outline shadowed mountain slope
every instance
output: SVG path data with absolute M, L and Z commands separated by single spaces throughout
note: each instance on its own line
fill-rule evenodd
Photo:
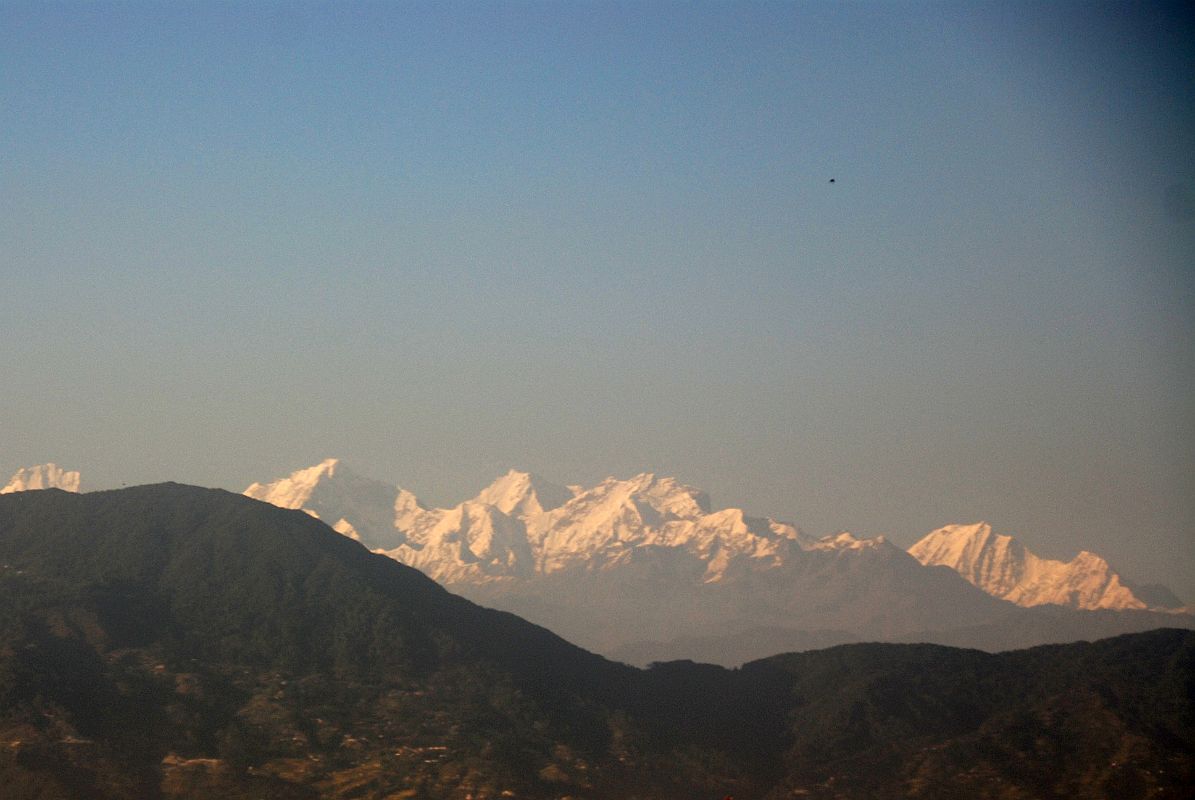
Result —
M 6 574 L 78 587 L 97 586 L 146 595 L 144 601 L 161 603 L 169 616 L 158 632 L 186 652 L 213 653 L 246 661 L 284 662 L 292 669 L 329 669 L 349 673 L 382 670 L 418 674 L 463 660 L 483 657 L 498 663 L 528 683 L 556 686 L 560 678 L 617 677 L 627 669 L 577 648 L 549 632 L 506 613 L 484 609 L 448 592 L 418 571 L 368 551 L 302 512 L 281 510 L 225 492 L 171 483 L 83 495 L 53 491 L 26 494 L 9 499 L 0 548 Z

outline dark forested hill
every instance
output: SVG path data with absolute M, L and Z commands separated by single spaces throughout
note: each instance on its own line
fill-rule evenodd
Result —
M 1192 782 L 1194 634 L 1166 630 L 1085 644 L 1046 647 L 997 655 L 926 645 L 854 645 L 765 659 L 734 670 L 679 661 L 640 671 L 596 657 L 512 615 L 483 609 L 448 593 L 416 571 L 369 552 L 309 516 L 220 491 L 167 484 L 80 495 L 51 490 L 0 496 L 0 794 L 15 798 L 723 797 L 1179 797 Z

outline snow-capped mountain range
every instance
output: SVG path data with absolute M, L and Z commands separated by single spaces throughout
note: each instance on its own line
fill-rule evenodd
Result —
M 244 494 L 287 508 L 300 508 L 371 548 L 417 568 L 445 584 L 492 582 L 580 569 L 589 572 L 613 569 L 650 550 L 685 552 L 702 562 L 701 583 L 717 583 L 742 570 L 757 572 L 780 567 L 800 552 L 889 547 L 883 537 L 860 541 L 847 532 L 815 541 L 790 524 L 748 515 L 739 508 L 712 510 L 706 492 L 647 472 L 622 481 L 611 477 L 592 488 L 557 485 L 529 473 L 511 470 L 473 497 L 451 508 L 427 509 L 409 491 L 366 479 L 346 469 L 336 458 L 270 483 L 250 485 Z
M 516 613 L 593 650 L 646 662 L 659 653 L 689 655 L 663 645 L 671 641 L 733 642 L 709 657 L 726 663 L 788 649 L 862 639 L 938 641 L 991 648 L 1088 637 L 1088 625 L 1100 620 L 1099 635 L 1168 624 L 1146 610 L 1178 610 L 1179 601 L 1163 587 L 1139 594 L 1098 556 L 1084 552 L 1068 563 L 1039 558 L 1011 537 L 995 534 L 988 524 L 952 525 L 933 531 L 906 552 L 881 537 L 861 539 L 849 533 L 814 539 L 792 524 L 746 514 L 741 508 L 714 509 L 706 492 L 648 472 L 624 480 L 609 478 L 592 487 L 558 485 L 529 473 L 511 470 L 470 499 L 449 508 L 426 508 L 410 491 L 354 473 L 335 458 L 270 482 L 251 484 L 245 495 L 314 516 L 373 550 L 421 570 L 455 592 L 480 603 Z M 4 492 L 53 486 L 77 491 L 79 476 L 48 465 L 19 471 Z M 1073 616 L 1079 609 L 1106 616 Z M 1036 607 L 1059 609 L 1045 617 Z
M 890 547 L 884 538 L 859 539 L 848 533 L 813 540 L 791 524 L 750 516 L 738 508 L 711 510 L 709 496 L 703 491 L 646 472 L 626 480 L 608 478 L 593 488 L 557 485 L 529 473 L 511 470 L 472 498 L 448 509 L 426 509 L 411 492 L 354 474 L 335 458 L 276 481 L 251 485 L 244 494 L 286 508 L 300 508 L 374 549 L 422 570 L 443 583 L 484 582 L 583 568 L 590 571 L 609 569 L 627 561 L 635 550 L 654 548 L 683 550 L 704 562 L 703 583 L 721 582 L 737 570 L 778 568 L 801 552 Z M 996 534 L 988 523 L 937 528 L 907 551 L 925 566 L 945 565 L 990 595 L 1025 607 L 1052 604 L 1082 609 L 1149 609 L 1099 555 L 1083 551 L 1068 563 L 1040 558 L 1011 536 Z
M 278 480 L 248 487 L 248 496 L 311 513 L 370 548 L 417 568 L 473 601 L 517 613 L 589 648 L 646 662 L 656 653 L 686 654 L 642 642 L 741 640 L 745 631 L 766 631 L 742 647 L 737 643 L 714 657 L 725 662 L 816 639 L 817 645 L 859 639 L 946 640 L 945 631 L 972 631 L 954 642 L 982 646 L 990 642 L 1017 645 L 1082 637 L 1092 617 L 1009 621 L 1015 607 L 1048 604 L 1070 609 L 1132 611 L 1158 605 L 1139 598 L 1098 556 L 1082 555 L 1068 564 L 1040 559 L 1008 537 L 984 539 L 1007 544 L 993 551 L 973 542 L 988 525 L 950 526 L 932 532 L 908 553 L 881 537 L 860 539 L 847 532 L 817 539 L 792 524 L 750 515 L 741 509 L 713 507 L 706 492 L 649 472 L 624 480 L 609 478 L 592 487 L 558 485 L 529 473 L 511 470 L 470 499 L 449 508 L 427 508 L 408 490 L 357 475 L 333 458 Z M 1179 606 L 1173 595 L 1161 590 L 1162 605 Z

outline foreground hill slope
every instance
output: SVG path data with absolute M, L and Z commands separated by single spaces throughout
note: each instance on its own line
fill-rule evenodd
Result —
M 775 657 L 743 669 L 781 669 L 796 700 L 785 757 L 785 777 L 770 796 L 904 798 L 1067 798 L 1190 797 L 1195 736 L 1195 635 L 1185 631 L 1163 630 L 1088 643 L 1052 645 L 995 655 L 935 646 L 863 645 Z
M 1195 635 L 1170 629 L 1100 642 L 993 655 L 928 645 L 857 645 L 765 659 L 734 670 L 680 661 L 638 671 L 584 652 L 541 628 L 453 596 L 417 572 L 367 550 L 312 517 L 223 492 L 167 484 L 80 496 L 52 490 L 0 497 L 0 784 L 10 798 L 484 798 L 858 797 L 1173 797 L 1192 780 Z
M 575 662 L 585 662 L 579 674 L 617 674 L 621 668 L 571 645 L 547 631 L 506 614 L 478 607 L 448 592 L 416 570 L 371 553 L 300 512 L 286 512 L 221 491 L 171 484 L 79 495 L 44 491 L 9 499 L 0 549 L 6 575 L 26 582 L 43 580 L 81 587 L 102 587 L 131 601 L 162 605 L 169 618 L 147 633 L 172 637 L 182 651 L 201 646 L 206 655 L 215 643 L 217 654 L 250 661 L 288 662 L 294 669 L 331 669 L 348 672 L 380 668 L 419 673 L 457 659 L 483 656 L 514 670 L 531 664 L 538 675 L 519 673 L 526 680 L 572 674 Z M 364 665 L 361 652 L 371 653 L 381 663 Z M 538 652 L 534 664 L 522 652 L 528 648 Z
M 574 647 L 549 632 L 504 613 L 483 609 L 449 593 L 415 570 L 369 552 L 300 511 L 285 511 L 226 492 L 167 484 L 80 495 L 48 490 L 6 496 L 0 507 L 0 618 L 4 644 L 0 673 L 10 719 L 39 730 L 9 740 L 109 742 L 85 755 L 122 774 L 140 759 L 159 765 L 162 759 L 266 754 L 305 757 L 309 745 L 351 738 L 370 707 L 387 697 L 397 721 L 414 705 L 400 739 L 423 742 L 420 725 L 435 723 L 427 735 L 439 747 L 461 720 L 428 723 L 419 707 L 430 691 L 447 708 L 485 706 L 492 712 L 465 735 L 500 738 L 533 720 L 544 735 L 568 743 L 567 729 L 575 723 L 593 728 L 588 707 L 622 693 L 631 670 Z M 302 695 L 294 701 L 325 708 L 319 722 L 271 706 L 272 691 Z M 145 797 L 149 787 L 135 780 L 127 796 Z M 25 713 L 10 715 L 25 700 Z

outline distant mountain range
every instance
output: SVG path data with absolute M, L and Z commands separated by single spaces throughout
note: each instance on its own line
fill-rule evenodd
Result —
M 476 583 L 577 569 L 606 570 L 631 559 L 633 552 L 662 547 L 691 554 L 706 565 L 700 580 L 714 584 L 745 570 L 755 572 L 781 566 L 807 552 L 891 548 L 883 537 L 861 541 L 847 532 L 815 541 L 790 524 L 748 516 L 742 509 L 711 510 L 708 494 L 673 480 L 643 473 L 628 480 L 607 479 L 595 487 L 561 486 L 524 472 L 510 471 L 472 498 L 450 509 L 426 509 L 409 491 L 356 475 L 334 458 L 276 481 L 251 485 L 244 494 L 282 507 L 304 509 L 372 548 L 417 567 L 443 583 Z M 929 534 L 908 550 L 922 565 L 946 565 L 988 594 L 1027 607 L 1050 604 L 1090 610 L 1177 610 L 1182 604 L 1167 590 L 1157 603 L 1142 598 L 1100 556 L 1084 551 L 1069 563 L 1039 558 L 1010 536 L 994 534 L 989 524 L 971 525 L 948 525 Z
M 635 664 L 689 657 L 730 665 L 775 653 L 859 641 L 925 641 L 995 650 L 1107 636 L 1166 625 L 1195 628 L 1195 620 L 1163 586 L 1135 589 L 1113 572 L 1103 559 L 1085 552 L 1070 563 L 1044 560 L 985 524 L 947 526 L 931 533 L 906 552 L 881 537 L 860 539 L 846 532 L 815 540 L 791 524 L 749 515 L 740 509 L 714 509 L 706 493 L 672 479 L 645 473 L 626 480 L 609 478 L 594 487 L 564 486 L 513 469 L 467 501 L 446 509 L 427 508 L 405 489 L 356 474 L 335 458 L 268 483 L 253 483 L 244 494 L 280 507 L 301 510 L 371 549 L 420 570 L 449 589 L 479 603 L 518 614 L 592 650 Z M 22 472 L 51 475 L 49 466 Z
M 639 670 L 595 656 L 516 616 L 478 607 L 391 558 L 375 554 L 308 515 L 218 490 L 162 484 L 106 492 L 26 491 L 0 496 L 0 794 L 10 799 L 119 800 L 438 798 L 737 798 L 741 800 L 947 798 L 1099 798 L 1184 796 L 1195 781 L 1195 633 L 1173 629 L 995 655 L 930 645 L 861 644 L 773 657 L 733 670 L 681 661 Z M 646 477 L 610 484 L 592 498 L 616 527 L 656 514 L 652 544 L 624 548 L 607 538 L 600 573 L 619 574 L 623 590 L 639 588 L 621 558 L 655 581 L 670 563 L 666 509 L 693 517 L 677 536 L 710 559 L 679 559 L 682 577 L 715 586 L 748 577 L 791 574 L 775 557 L 794 538 L 767 526 L 759 534 L 776 552 L 743 552 L 714 568 L 716 535 L 701 521 L 714 514 L 683 486 Z M 979 597 L 1030 614 L 980 592 L 949 569 L 927 568 L 893 547 L 833 540 L 797 546 L 820 580 L 874 578 L 871 564 L 912 564 L 910 575 L 934 575 Z M 566 508 L 515 491 L 498 493 L 496 508 L 517 495 L 529 500 L 510 519 Z M 546 575 L 582 575 L 562 551 L 560 566 Z M 369 488 L 347 484 L 341 495 L 324 486 L 330 503 Z M 531 549 L 529 564 L 558 563 Z M 492 538 L 486 552 L 505 552 Z
M 860 539 L 846 532 L 816 540 L 790 524 L 750 515 L 740 509 L 714 509 L 706 493 L 670 478 L 644 474 L 625 480 L 610 478 L 591 488 L 561 485 L 513 469 L 471 499 L 447 509 L 428 509 L 408 490 L 357 475 L 333 458 L 278 480 L 249 486 L 245 494 L 283 507 L 303 509 L 370 548 L 419 569 L 451 589 L 480 603 L 518 613 L 594 650 L 637 663 L 696 655 L 728 665 L 782 650 L 861 640 L 932 641 L 995 649 L 1096 637 L 1169 624 L 1192 624 L 1173 594 L 1157 586 L 1142 598 L 1100 558 L 1086 553 L 1067 564 L 1038 558 L 1009 537 L 996 536 L 986 524 L 946 527 L 931 533 L 906 553 L 883 538 Z

